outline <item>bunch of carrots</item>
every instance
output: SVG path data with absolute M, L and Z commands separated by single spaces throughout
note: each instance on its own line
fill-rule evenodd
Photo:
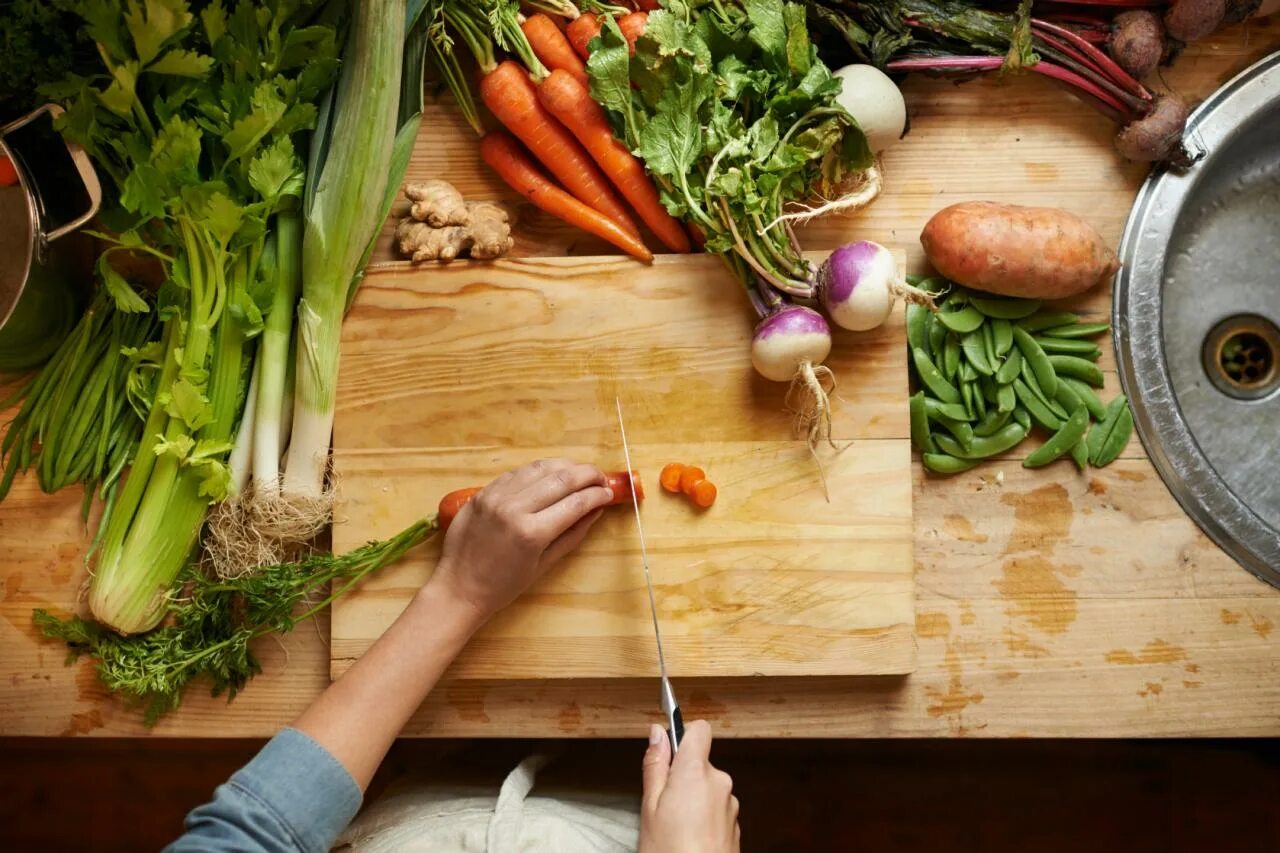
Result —
M 479 91 L 481 101 L 505 129 L 484 132 L 480 145 L 481 158 L 513 189 L 546 212 L 607 241 L 642 261 L 653 260 L 627 205 L 670 252 L 690 252 L 691 240 L 682 223 L 668 213 L 643 163 L 615 138 L 603 109 L 591 98 L 585 62 L 591 42 L 601 31 L 600 17 L 592 13 L 579 14 L 563 31 L 554 18 L 540 12 L 525 17 L 516 13 L 514 4 L 476 3 L 472 0 L 446 0 L 441 7 L 445 31 L 453 33 L 475 56 L 481 75 Z M 632 46 L 644 31 L 648 12 L 636 11 L 622 16 L 617 22 Z M 494 42 L 503 44 L 512 57 L 498 62 Z

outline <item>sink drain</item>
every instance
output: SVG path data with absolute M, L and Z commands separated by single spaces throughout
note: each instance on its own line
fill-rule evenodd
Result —
M 1280 387 L 1280 330 L 1268 320 L 1256 315 L 1239 315 L 1222 321 L 1211 330 L 1203 345 L 1202 358 L 1208 378 L 1218 390 L 1233 398 L 1250 400 L 1265 397 Z

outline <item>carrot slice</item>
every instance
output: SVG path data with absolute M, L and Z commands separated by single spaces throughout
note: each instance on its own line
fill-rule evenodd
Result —
M 711 507 L 715 502 L 717 495 L 717 490 L 715 485 L 709 480 L 702 480 L 694 485 L 691 497 L 694 503 L 697 507 L 705 509 Z
M 689 466 L 684 468 L 680 478 L 680 483 L 681 491 L 688 496 L 693 496 L 693 490 L 697 483 L 704 481 L 706 477 L 705 471 L 699 467 L 693 466 Z
M 685 466 L 680 463 L 669 463 L 662 470 L 660 474 L 660 483 L 663 489 L 669 492 L 677 494 L 681 492 L 680 482 Z

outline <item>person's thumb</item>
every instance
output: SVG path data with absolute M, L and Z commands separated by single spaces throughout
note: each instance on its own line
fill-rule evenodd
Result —
M 643 782 L 643 805 L 647 810 L 655 807 L 665 787 L 670 770 L 670 744 L 666 733 L 661 726 L 655 724 L 650 727 L 649 745 L 644 755 L 642 764 Z

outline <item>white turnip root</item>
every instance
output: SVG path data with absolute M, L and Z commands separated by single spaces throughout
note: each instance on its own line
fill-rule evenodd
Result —
M 879 244 L 869 241 L 859 241 L 842 246 L 832 252 L 817 272 L 817 295 L 826 313 L 837 326 L 854 331 L 866 331 L 880 326 L 890 315 L 896 296 L 911 302 L 932 306 L 932 299 L 928 294 L 906 284 L 899 272 L 897 262 L 891 251 Z
M 1117 15 L 1113 22 L 1107 45 L 1111 57 L 1128 73 L 1137 79 L 1141 79 L 1153 72 L 1165 55 L 1166 44 L 1164 27 L 1159 17 L 1149 10 L 1132 10 Z
M 907 116 L 904 98 L 895 83 L 879 69 L 871 65 L 855 64 L 838 69 L 833 75 L 841 81 L 842 89 L 835 99 L 855 120 L 865 136 L 872 153 L 877 154 L 889 148 L 901 138 L 905 130 Z
M 781 302 L 757 324 L 751 346 L 751 361 L 757 372 L 771 381 L 789 381 L 791 385 L 787 398 L 788 404 L 795 413 L 797 431 L 806 436 L 810 450 L 815 454 L 819 442 L 832 443 L 830 394 L 834 391 L 834 374 L 823 363 L 830 352 L 832 344 L 829 326 L 821 314 L 811 309 Z

